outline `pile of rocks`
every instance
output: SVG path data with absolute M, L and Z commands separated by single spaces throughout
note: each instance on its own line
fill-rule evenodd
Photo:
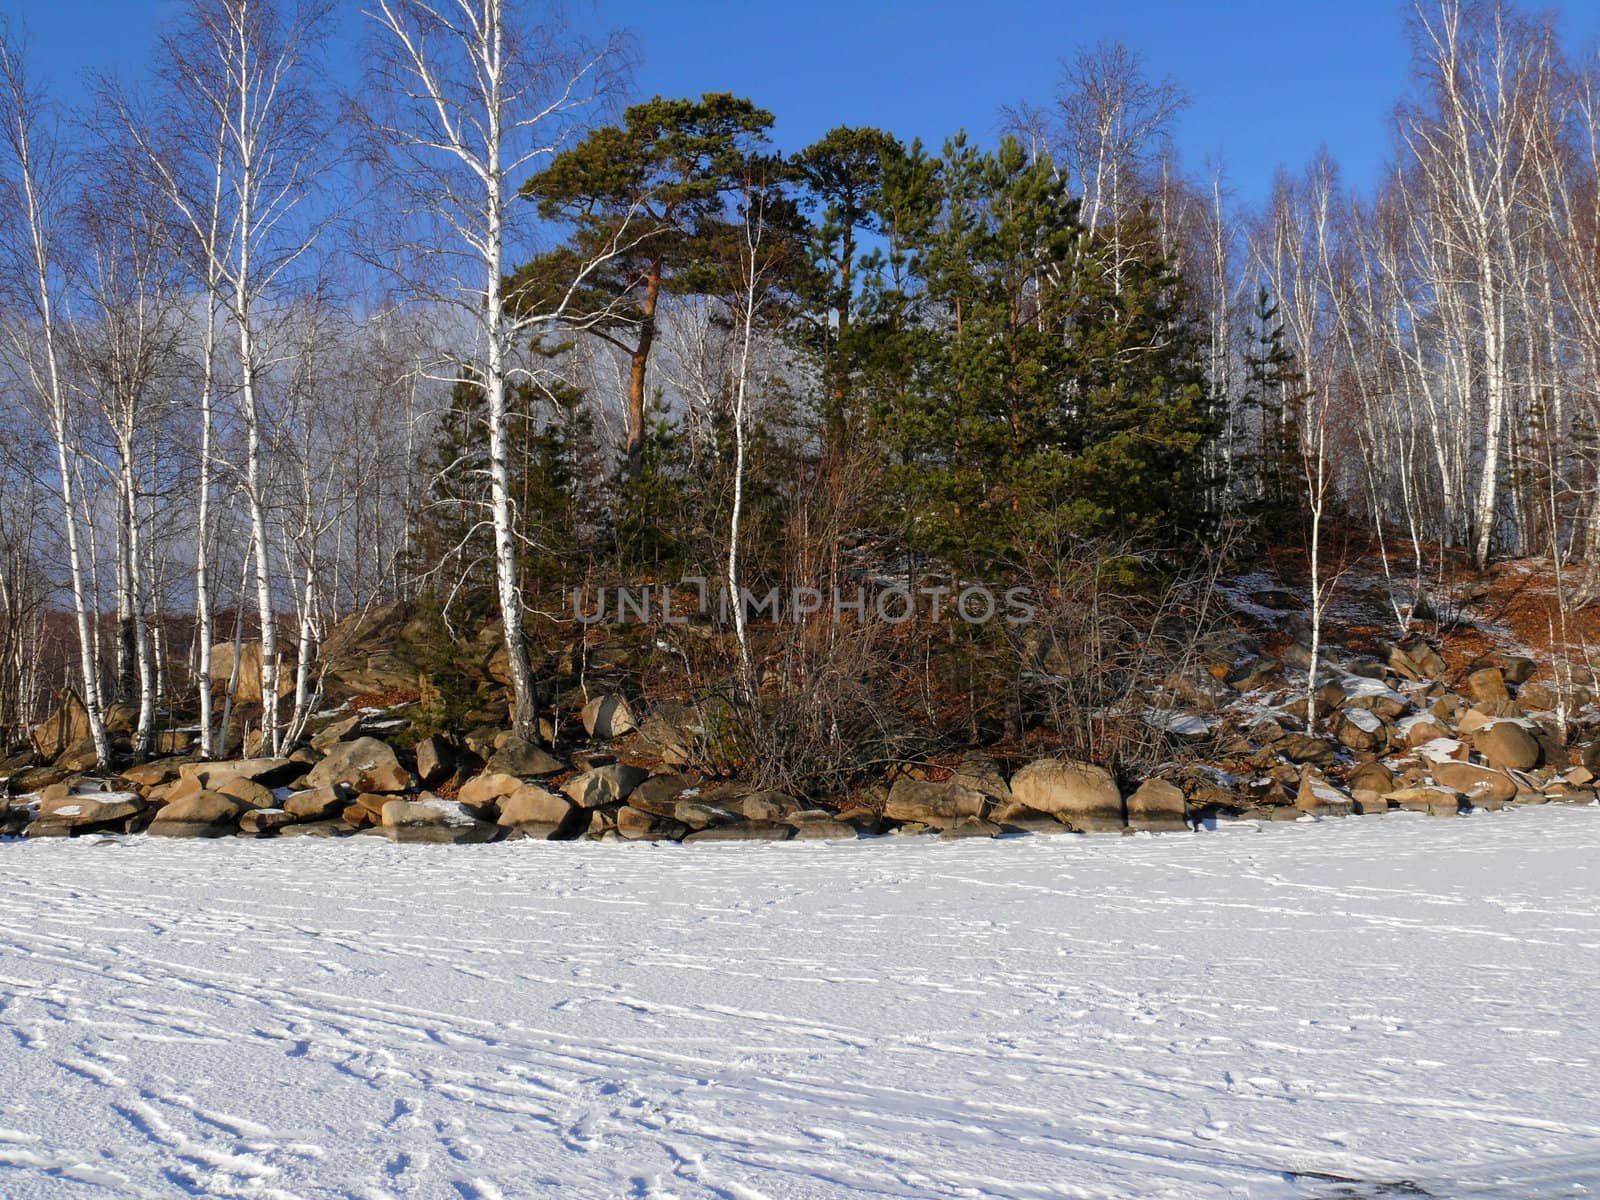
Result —
M 1125 798 L 1112 777 L 1099 767 L 1057 759 L 1036 760 L 1009 777 L 993 759 L 972 755 L 952 770 L 902 769 L 890 783 L 840 809 L 824 808 L 783 793 L 705 779 L 670 767 L 654 771 L 595 752 L 565 763 L 541 747 L 503 733 L 468 747 L 432 736 L 402 757 L 388 742 L 362 735 L 360 714 L 331 723 L 290 756 L 213 762 L 170 757 L 129 768 L 114 778 L 71 777 L 50 782 L 31 803 L 15 802 L 5 814 L 10 830 L 35 838 L 112 832 L 181 837 L 323 837 L 373 833 L 401 842 L 477 843 L 511 838 L 709 841 L 847 839 L 871 833 L 934 833 L 951 838 L 1030 832 L 1187 829 L 1189 817 L 1183 793 L 1169 782 L 1151 779 Z M 620 705 L 597 706 L 595 723 L 632 724 Z

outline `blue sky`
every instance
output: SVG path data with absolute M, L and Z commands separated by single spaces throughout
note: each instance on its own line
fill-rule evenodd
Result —
M 1354 185 L 1369 184 L 1389 152 L 1388 116 L 1408 80 L 1401 0 L 1119 0 L 1095 5 L 1049 0 L 923 0 L 808 0 L 801 4 L 751 0 L 574 0 L 579 21 L 630 29 L 642 56 L 635 87 L 640 96 L 725 91 L 745 94 L 777 114 L 779 145 L 796 149 L 836 124 L 875 125 L 934 144 L 961 126 L 982 139 L 995 134 L 999 106 L 1025 98 L 1044 103 L 1053 93 L 1060 58 L 1104 38 L 1120 38 L 1143 54 L 1152 74 L 1176 78 L 1193 100 L 1177 128 L 1179 145 L 1192 168 L 1220 154 L 1238 196 L 1248 202 L 1262 198 L 1278 165 L 1299 166 L 1325 142 Z M 0 10 L 22 19 L 32 33 L 37 72 L 66 98 L 81 96 L 81 78 L 91 70 L 137 72 L 170 0 L 0 0 Z M 1600 2 L 1563 0 L 1555 5 L 1569 46 L 1592 46 L 1600 36 Z M 362 7 L 360 0 L 341 0 L 351 24 Z

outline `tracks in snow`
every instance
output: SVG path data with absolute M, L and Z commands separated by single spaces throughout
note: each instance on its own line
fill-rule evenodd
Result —
M 1460 823 L 1401 818 L 1190 838 L 709 847 L 396 847 L 364 839 L 329 844 L 37 843 L 0 845 L 0 1192 L 9 1197 L 233 1196 L 394 1200 L 555 1194 L 644 1197 L 1253 1197 L 1512 1196 L 1600 1182 L 1600 1119 L 1574 1100 L 1600 1080 L 1600 1046 L 1588 1022 L 1600 992 L 1600 810 L 1543 809 Z

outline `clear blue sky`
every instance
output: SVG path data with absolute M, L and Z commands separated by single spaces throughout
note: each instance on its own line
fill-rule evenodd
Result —
M 878 125 L 906 139 L 919 135 L 935 146 L 960 126 L 985 139 L 995 133 L 999 106 L 1025 98 L 1045 103 L 1053 92 L 1060 58 L 1104 38 L 1120 38 L 1144 55 L 1151 73 L 1175 77 L 1193 99 L 1179 126 L 1179 144 L 1191 168 L 1220 153 L 1241 199 L 1259 200 L 1279 163 L 1298 167 L 1325 142 L 1354 185 L 1367 185 L 1388 154 L 1388 113 L 1406 85 L 1407 61 L 1401 26 L 1402 0 L 1103 0 L 1099 5 L 1058 0 L 810 0 L 801 4 L 761 0 L 572 0 L 579 21 L 630 29 L 643 56 L 635 89 L 641 96 L 733 90 L 776 113 L 780 146 L 795 149 L 836 124 Z M 22 19 L 32 33 L 38 72 L 68 99 L 81 95 L 80 79 L 91 70 L 137 71 L 170 0 L 0 0 L 0 10 Z M 1569 47 L 1592 45 L 1600 35 L 1600 1 L 1560 0 L 1555 4 Z M 362 0 L 340 0 L 348 22 L 355 22 Z

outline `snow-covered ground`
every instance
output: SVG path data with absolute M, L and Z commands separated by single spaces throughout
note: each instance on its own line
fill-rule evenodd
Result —
M 726 1197 L 1540 1197 L 1600 1195 L 1600 808 L 1546 808 L 1452 821 L 1405 815 L 1166 837 L 663 846 L 520 843 L 481 847 L 401 847 L 365 837 L 336 842 L 40 841 L 0 845 L 0 1197 Z

